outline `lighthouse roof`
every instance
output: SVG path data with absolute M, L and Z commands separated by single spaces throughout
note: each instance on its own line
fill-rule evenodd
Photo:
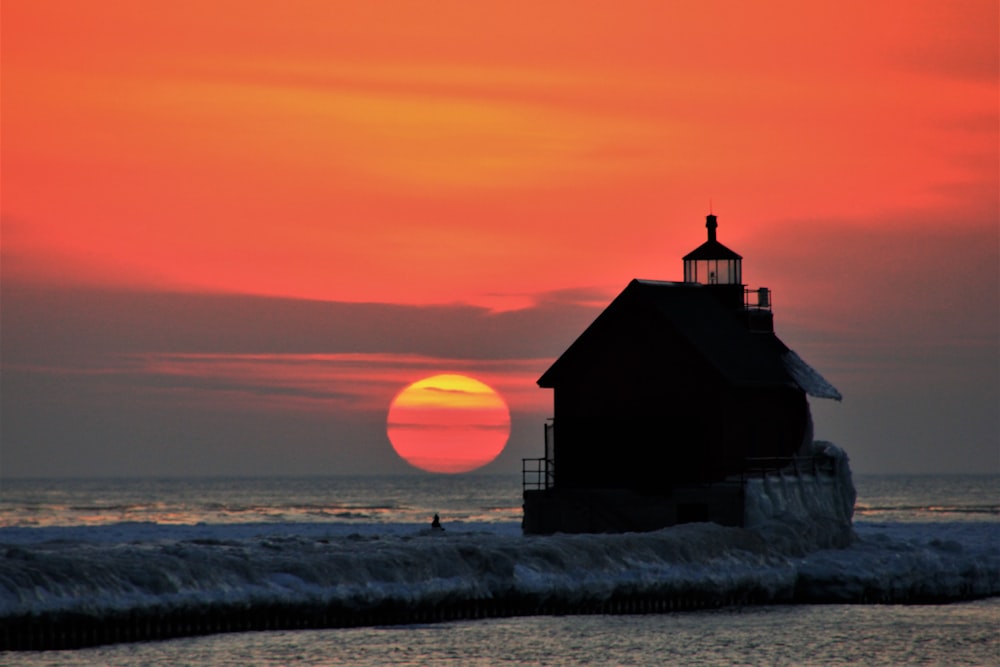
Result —
M 742 260 L 741 256 L 717 241 L 717 236 L 716 231 L 718 226 L 717 217 L 713 214 L 709 214 L 706 218 L 707 241 L 690 253 L 683 257 L 683 261 L 712 260 Z
M 732 387 L 796 387 L 815 397 L 841 399 L 840 393 L 816 371 L 772 333 L 752 332 L 747 325 L 742 310 L 735 311 L 722 305 L 711 289 L 702 285 L 645 280 L 633 280 L 547 371 L 537 382 L 542 387 L 552 388 L 568 377 L 574 376 L 606 354 L 605 350 L 633 340 L 635 322 L 641 322 L 643 330 L 664 331 L 663 341 L 676 340 L 720 375 Z
M 691 252 L 683 257 L 683 261 L 709 260 L 713 259 L 730 260 L 742 260 L 742 256 L 735 252 L 716 240 L 710 239 Z

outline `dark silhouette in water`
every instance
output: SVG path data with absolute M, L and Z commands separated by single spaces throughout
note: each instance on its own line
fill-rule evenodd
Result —
M 431 523 L 431 528 L 436 529 L 443 530 L 440 521 L 439 515 L 436 512 Z

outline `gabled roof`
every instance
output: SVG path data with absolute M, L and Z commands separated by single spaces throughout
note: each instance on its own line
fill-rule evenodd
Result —
M 726 308 L 712 291 L 715 287 L 689 283 L 677 283 L 634 279 L 537 381 L 540 386 L 550 388 L 574 368 L 587 363 L 587 351 L 608 327 L 614 327 L 619 314 L 625 309 L 640 309 L 653 317 L 652 326 L 669 327 L 730 385 L 741 387 L 796 387 L 816 397 L 841 399 L 840 393 L 771 332 L 751 332 L 744 311 Z

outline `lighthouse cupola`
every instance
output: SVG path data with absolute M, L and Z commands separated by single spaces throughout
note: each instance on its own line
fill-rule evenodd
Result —
M 684 282 L 700 284 L 717 287 L 723 301 L 737 307 L 743 306 L 742 263 L 742 257 L 722 244 L 717 239 L 717 217 L 713 214 L 709 214 L 706 219 L 707 240 L 694 250 L 683 257 L 684 275 Z
M 691 252 L 683 257 L 684 269 L 684 281 L 709 285 L 742 285 L 742 279 L 741 256 L 717 241 L 717 216 L 709 214 L 706 220 L 706 227 L 708 231 L 707 241 Z

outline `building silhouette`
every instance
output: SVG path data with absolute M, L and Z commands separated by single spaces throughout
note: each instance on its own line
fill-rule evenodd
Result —
M 717 241 L 717 217 L 709 214 L 707 241 L 683 258 L 684 283 L 633 279 L 537 381 L 540 387 L 554 390 L 554 417 L 545 429 L 545 457 L 524 461 L 524 531 L 530 533 L 575 532 L 608 532 L 652 530 L 678 523 L 708 520 L 727 525 L 743 525 L 743 483 L 749 475 L 786 468 L 808 452 L 812 442 L 812 423 L 807 395 L 840 400 L 840 393 L 774 335 L 771 293 L 767 288 L 747 289 L 742 283 L 742 257 Z

